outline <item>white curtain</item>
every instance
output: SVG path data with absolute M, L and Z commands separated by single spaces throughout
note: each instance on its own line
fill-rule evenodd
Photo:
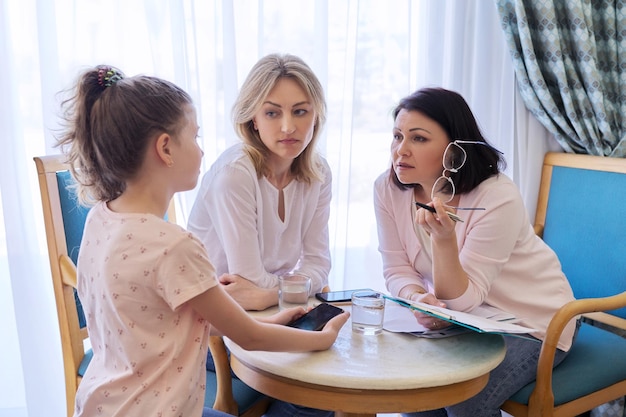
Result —
M 505 153 L 508 163 L 507 173 L 518 183 L 533 216 L 541 159 L 548 148 L 558 149 L 545 130 L 529 114 L 515 91 L 514 75 L 493 2 L 481 0 L 326 0 L 304 1 L 278 0 L 107 0 L 0 0 L 0 131 L 4 161 L 0 164 L 1 206 L 4 221 L 0 223 L 0 285 L 0 416 L 64 416 L 65 408 L 59 340 L 33 156 L 54 153 L 54 132 L 59 126 L 57 92 L 71 84 L 80 69 L 102 63 L 114 64 L 130 75 L 141 73 L 167 78 L 190 91 L 197 105 L 206 170 L 221 151 L 237 140 L 230 125 L 230 109 L 244 76 L 259 57 L 271 52 L 288 52 L 301 56 L 312 67 L 326 88 L 329 116 L 319 151 L 328 158 L 334 176 L 331 226 L 332 273 L 330 283 L 332 289 L 368 287 L 384 290 L 372 203 L 372 187 L 375 177 L 388 168 L 392 121 L 389 112 L 398 99 L 423 86 L 441 86 L 461 92 L 472 106 L 488 139 Z M 179 221 L 184 225 L 196 192 L 192 191 L 178 196 Z

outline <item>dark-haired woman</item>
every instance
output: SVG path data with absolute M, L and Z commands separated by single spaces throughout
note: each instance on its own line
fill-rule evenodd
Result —
M 521 324 L 536 330 L 527 338 L 505 337 L 507 349 L 505 360 L 492 372 L 486 388 L 470 400 L 443 409 L 407 415 L 412 416 L 500 416 L 499 408 L 504 401 L 534 378 L 540 348 L 548 323 L 557 309 L 574 298 L 556 255 L 534 232 L 517 186 L 500 171 L 504 163 L 502 155 L 485 140 L 467 103 L 458 93 L 440 88 L 424 88 L 402 99 L 393 111 L 394 126 L 391 147 L 391 168 L 376 180 L 374 192 L 380 251 L 387 288 L 393 295 L 461 311 L 469 311 L 484 303 L 512 314 L 521 319 Z M 559 342 L 555 365 L 566 357 L 576 331 L 576 323 L 572 322 L 566 328 Z M 435 329 L 447 326 L 446 322 L 416 313 L 417 320 L 426 327 Z M 434 212 L 415 203 L 434 208 Z

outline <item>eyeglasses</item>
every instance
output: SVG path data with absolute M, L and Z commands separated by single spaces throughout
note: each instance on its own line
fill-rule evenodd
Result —
M 456 140 L 448 144 L 443 154 L 443 169 L 442 174 L 435 182 L 431 191 L 431 201 L 437 196 L 445 204 L 449 202 L 454 198 L 456 190 L 454 183 L 450 177 L 446 176 L 446 172 L 456 173 L 464 166 L 467 159 L 467 155 L 465 150 L 458 144 L 473 144 L 488 145 L 484 142 L 472 141 Z M 485 208 L 465 208 L 461 207 L 447 206 L 459 210 L 485 210 Z

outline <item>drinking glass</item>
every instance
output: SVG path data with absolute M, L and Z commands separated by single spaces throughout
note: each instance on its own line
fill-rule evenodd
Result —
M 308 306 L 308 302 L 311 286 L 311 278 L 306 275 L 291 273 L 279 277 L 279 310 L 295 307 L 302 307 L 306 309 Z
M 352 308 L 351 312 L 352 328 L 354 332 L 366 335 L 376 335 L 381 333 L 383 328 L 385 300 L 382 293 L 374 291 L 357 291 L 352 294 Z

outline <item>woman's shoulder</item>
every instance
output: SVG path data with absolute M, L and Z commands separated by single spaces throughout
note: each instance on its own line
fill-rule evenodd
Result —
M 225 150 L 220 154 L 212 165 L 211 169 L 220 169 L 226 167 L 238 167 L 253 168 L 252 162 L 250 158 L 244 149 L 244 145 L 242 143 L 238 143 L 233 145 Z
M 377 204 L 393 204 L 391 205 L 405 204 L 407 200 L 413 198 L 410 189 L 403 189 L 393 182 L 388 169 L 377 177 L 374 183 L 374 198 Z
M 382 187 L 386 187 L 392 184 L 390 180 L 389 170 L 387 170 L 379 174 L 374 183 L 376 188 Z
M 488 178 L 482 182 L 474 189 L 482 193 L 487 193 L 495 195 L 499 193 L 505 192 L 510 195 L 515 195 L 519 194 L 519 189 L 513 180 L 503 173 L 499 173 Z
M 402 195 L 406 190 L 402 189 L 392 181 L 389 171 L 390 170 L 386 170 L 377 177 L 374 183 L 374 192 L 377 194 Z
M 242 144 L 236 144 L 222 152 L 213 163 L 205 175 L 203 181 L 207 185 L 216 181 L 224 181 L 228 182 L 235 181 L 241 181 L 247 178 L 257 179 L 257 175 L 254 166 L 247 153 L 245 152 Z
M 329 164 L 326 158 L 320 153 L 316 153 L 315 162 L 314 162 L 317 166 L 322 177 L 321 180 L 322 183 L 330 183 L 332 180 L 332 172 Z
M 322 169 L 324 173 L 329 172 L 330 172 L 330 166 L 326 158 L 320 153 L 316 153 L 316 162 L 320 167 Z
M 476 206 L 502 206 L 506 205 L 519 206 L 525 206 L 519 189 L 515 182 L 502 172 L 483 181 L 473 190 L 466 195 L 467 200 L 464 204 L 472 204 Z

